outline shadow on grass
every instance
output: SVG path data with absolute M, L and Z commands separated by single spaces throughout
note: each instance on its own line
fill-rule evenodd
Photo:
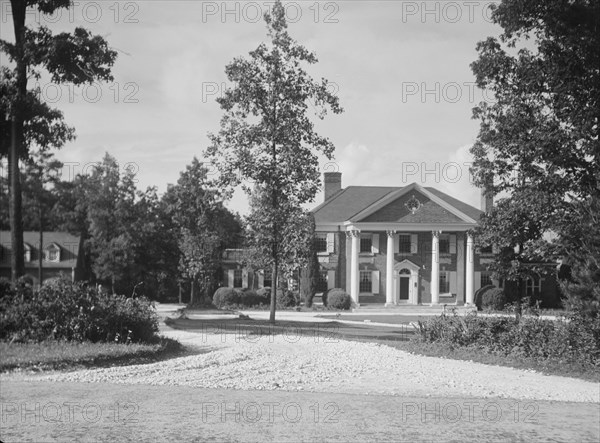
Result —
M 312 322 L 283 320 L 272 324 L 267 320 L 257 320 L 242 318 L 216 319 L 189 319 L 185 318 L 173 319 L 167 318 L 164 323 L 173 329 L 182 330 L 204 334 L 220 334 L 233 335 L 239 340 L 255 341 L 263 337 L 283 336 L 289 342 L 297 341 L 301 337 L 312 337 L 316 341 L 334 342 L 340 339 L 368 341 L 407 341 L 414 336 L 415 331 L 413 327 L 405 324 L 399 324 L 397 328 L 383 327 L 373 325 L 367 326 L 346 324 L 333 321 L 329 322 Z
M 65 371 L 82 369 L 149 364 L 180 357 L 197 354 L 211 352 L 211 348 L 185 347 L 177 341 L 162 336 L 157 344 L 131 344 L 60 342 L 24 343 L 0 343 L 0 372 L 20 370 L 36 372 L 55 370 Z

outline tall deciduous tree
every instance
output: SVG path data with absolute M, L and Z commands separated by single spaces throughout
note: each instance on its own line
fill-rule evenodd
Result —
M 216 289 L 217 275 L 221 264 L 223 249 L 237 244 L 241 227 L 238 219 L 223 206 L 220 192 L 209 184 L 208 177 L 208 169 L 194 157 L 191 164 L 186 167 L 175 186 L 170 186 L 163 199 L 167 213 L 172 219 L 175 225 L 180 253 L 180 271 L 191 283 L 191 304 L 194 300 L 195 284 L 200 283 L 200 291 L 207 295 L 211 295 L 212 291 Z
M 40 79 L 42 69 L 48 72 L 55 83 L 69 82 L 77 85 L 98 80 L 112 80 L 110 69 L 116 57 L 116 52 L 110 49 L 102 37 L 93 35 L 83 28 L 76 28 L 73 33 L 62 33 L 54 35 L 44 25 L 33 29 L 26 25 L 27 8 L 34 7 L 42 14 L 52 14 L 58 9 L 72 6 L 71 0 L 10 0 L 15 42 L 0 40 L 0 48 L 14 64 L 13 69 L 5 66 L 0 69 L 0 89 L 2 93 L 0 100 L 0 155 L 8 157 L 10 190 L 9 212 L 10 216 L 12 254 L 11 258 L 12 278 L 15 279 L 24 273 L 23 248 L 22 203 L 19 161 L 28 157 L 29 146 L 36 144 L 42 149 L 59 148 L 74 137 L 74 131 L 64 123 L 62 113 L 44 103 L 36 92 L 28 89 L 28 81 L 31 77 Z
M 583 239 L 574 241 L 569 225 L 582 223 L 573 214 L 578 213 L 583 203 L 600 200 L 600 154 L 598 119 L 600 115 L 600 3 L 594 0 L 504 0 L 493 7 L 492 20 L 504 29 L 499 39 L 491 37 L 477 44 L 479 58 L 471 65 L 479 87 L 487 90 L 495 101 L 480 103 L 474 110 L 474 117 L 481 121 L 478 137 L 471 151 L 474 156 L 473 172 L 476 184 L 486 188 L 490 195 L 506 195 L 495 210 L 483 220 L 482 236 L 516 250 L 522 262 L 531 261 L 540 253 L 548 260 L 560 255 L 578 256 L 577 249 L 584 243 L 594 242 L 592 231 L 580 230 Z M 549 231 L 558 233 L 558 240 L 551 248 L 542 241 L 542 234 Z M 501 256 L 495 265 L 510 276 L 513 260 L 505 261 Z M 512 272 L 518 281 L 520 272 Z
M 254 51 L 250 52 L 248 59 L 236 58 L 226 68 L 226 75 L 232 84 L 217 101 L 225 112 L 222 119 L 219 134 L 210 134 L 211 144 L 206 153 L 215 163 L 220 173 L 220 183 L 228 187 L 239 185 L 244 179 L 263 187 L 270 197 L 269 212 L 264 214 L 264 219 L 271 229 L 269 237 L 273 287 L 271 293 L 270 321 L 275 322 L 276 295 L 282 237 L 282 226 L 285 216 L 281 208 L 292 208 L 313 200 L 319 188 L 318 153 L 330 159 L 335 148 L 332 142 L 316 133 L 308 111 L 313 108 L 317 117 L 322 119 L 329 108 L 335 113 L 343 112 L 337 99 L 329 90 L 327 81 L 316 82 L 307 74 L 302 65 L 317 63 L 316 56 L 294 41 L 288 33 L 283 5 L 277 0 L 272 9 L 272 13 L 265 13 L 269 42 L 260 44 Z M 245 186 L 246 192 L 251 193 L 252 189 Z

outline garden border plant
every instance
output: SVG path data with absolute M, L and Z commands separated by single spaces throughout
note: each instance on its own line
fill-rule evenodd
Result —
M 538 317 L 523 317 L 518 320 L 512 317 L 483 317 L 473 313 L 461 317 L 455 311 L 452 315 L 443 314 L 423 322 L 418 322 L 418 340 L 423 343 L 438 343 L 451 348 L 469 348 L 500 356 L 530 358 L 542 363 L 550 362 L 574 364 L 589 370 L 597 370 L 600 366 L 600 317 L 592 318 L 582 316 L 575 312 L 563 319 L 553 320 L 542 319 Z
M 158 343 L 158 316 L 151 301 L 144 297 L 126 297 L 122 295 L 106 294 L 83 282 L 73 283 L 64 279 L 55 280 L 42 286 L 39 290 L 34 290 L 26 279 L 19 279 L 15 285 L 1 283 L 0 288 L 0 340 L 14 342 L 41 342 L 47 340 L 54 340 L 129 343 Z

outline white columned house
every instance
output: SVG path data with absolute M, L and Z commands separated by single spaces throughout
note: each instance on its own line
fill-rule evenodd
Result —
M 468 234 L 477 224 L 482 211 L 433 188 L 421 186 L 415 183 L 402 187 L 341 186 L 341 173 L 326 173 L 325 185 L 334 187 L 326 191 L 326 200 L 312 211 L 315 217 L 317 234 L 324 239 L 334 236 L 335 242 L 322 240 L 322 250 L 318 253 L 323 275 L 327 274 L 327 281 L 336 281 L 352 298 L 356 304 L 380 304 L 388 306 L 408 304 L 457 304 L 472 303 L 474 293 L 479 287 L 485 273 L 474 250 L 473 238 Z

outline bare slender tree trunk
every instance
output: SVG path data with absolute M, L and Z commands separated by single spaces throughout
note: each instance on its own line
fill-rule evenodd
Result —
M 8 157 L 10 177 L 9 213 L 11 232 L 11 246 L 12 250 L 11 261 L 11 277 L 14 281 L 24 274 L 24 251 L 23 238 L 21 185 L 20 178 L 19 157 L 24 147 L 23 118 L 23 110 L 27 89 L 27 72 L 24 54 L 25 34 L 26 2 L 18 0 L 11 0 L 11 5 L 15 37 L 16 59 L 17 66 L 16 73 L 16 79 L 17 95 L 12 113 L 11 130 L 11 144 Z
M 41 202 L 38 209 L 39 227 L 39 237 L 38 260 L 38 277 L 39 287 L 41 287 L 43 280 L 43 218 Z
M 11 278 L 13 282 L 24 274 L 24 251 L 23 236 L 22 213 L 22 202 L 19 161 L 19 154 L 17 130 L 17 123 L 14 116 L 11 125 L 11 145 L 9 155 L 9 171 L 10 175 L 9 198 L 9 213 L 11 232 L 11 247 L 12 251 L 11 258 Z
M 274 261 L 272 273 L 271 303 L 270 308 L 270 316 L 269 321 L 273 324 L 275 323 L 276 303 L 277 291 L 278 283 L 277 285 L 278 273 L 278 256 L 277 258 L 278 252 L 276 242 L 274 242 L 273 249 L 273 253 Z

